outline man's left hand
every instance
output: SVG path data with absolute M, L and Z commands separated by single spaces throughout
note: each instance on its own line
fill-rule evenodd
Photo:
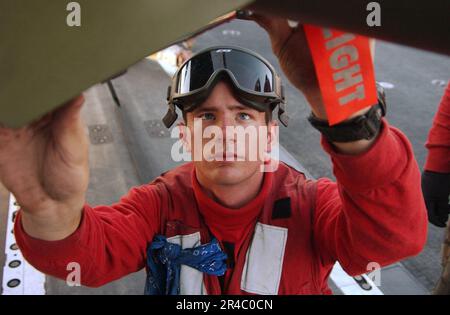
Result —
M 266 30 L 270 38 L 273 52 L 277 57 L 283 71 L 291 83 L 303 93 L 307 99 L 315 115 L 326 120 L 326 112 L 323 104 L 313 61 L 303 28 L 301 24 L 294 28 L 290 26 L 285 18 L 266 16 L 254 13 L 251 18 L 253 20 Z
M 316 117 L 324 120 L 328 120 L 325 107 L 322 98 L 313 60 L 305 34 L 303 25 L 299 24 L 295 27 L 290 26 L 287 19 L 279 17 L 264 15 L 257 13 L 253 13 L 250 18 L 266 30 L 270 38 L 273 52 L 277 57 L 283 71 L 291 83 L 303 93 Z M 369 149 L 377 137 L 369 140 L 361 140 L 345 143 L 333 143 L 339 152 L 349 154 L 359 154 Z M 367 107 L 352 114 L 348 119 L 364 114 L 371 108 Z

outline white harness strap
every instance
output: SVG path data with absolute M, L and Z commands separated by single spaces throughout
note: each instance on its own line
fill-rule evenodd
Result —
M 203 282 L 203 273 L 196 269 L 185 265 L 181 265 L 180 276 L 180 295 L 203 295 L 207 294 L 205 286 Z M 198 232 L 188 235 L 178 235 L 168 238 L 167 237 L 167 242 L 179 245 L 184 249 L 187 248 L 192 248 L 201 245 L 200 236 L 200 232 Z
M 256 225 L 254 235 L 248 251 L 241 279 L 241 290 L 251 293 L 263 295 L 277 295 L 281 278 L 284 256 L 288 233 L 288 229 L 264 224 L 258 222 Z

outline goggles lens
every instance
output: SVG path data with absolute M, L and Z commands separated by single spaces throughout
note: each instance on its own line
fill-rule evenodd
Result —
M 230 48 L 225 49 L 218 49 L 202 53 L 196 56 L 183 65 L 178 74 L 178 79 L 176 93 L 181 94 L 185 94 L 204 87 L 213 74 L 218 70 L 227 69 L 233 74 L 240 87 L 253 92 L 262 93 L 269 93 L 274 92 L 274 80 L 272 70 L 260 59 L 248 53 Z

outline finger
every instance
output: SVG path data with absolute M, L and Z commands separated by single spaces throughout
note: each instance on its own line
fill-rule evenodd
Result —
M 3 140 L 7 139 L 12 136 L 13 132 L 13 130 L 3 125 L 0 125 L 0 140 L 5 141 Z
M 67 163 L 74 165 L 79 165 L 84 164 L 87 156 L 86 150 L 88 149 L 87 140 L 87 135 L 81 117 L 81 111 L 84 101 L 84 97 L 81 95 L 67 103 L 55 113 L 55 117 L 51 127 L 52 129 L 52 140 L 56 147 L 60 157 Z
M 34 131 L 32 132 L 37 132 L 40 130 L 49 126 L 53 118 L 54 114 L 54 112 L 50 112 L 38 120 L 34 122 L 33 122 L 27 127 L 28 129 Z
M 10 129 L 11 128 L 6 127 L 4 124 L 0 123 L 0 134 L 8 132 Z
M 278 37 L 285 36 L 291 32 L 291 27 L 287 19 L 279 17 L 262 15 L 255 13 L 251 17 L 254 21 L 268 32 L 271 37 Z
M 0 140 L 2 145 L 3 145 L 7 142 L 13 139 L 14 138 L 16 138 L 25 131 L 25 127 L 14 128 L 8 127 L 5 125 L 1 123 L 0 124 Z M 0 147 L 1 149 L 1 145 Z
M 81 117 L 81 110 L 85 100 L 83 95 L 79 95 L 66 103 L 60 108 L 55 111 L 54 116 L 55 121 L 54 124 L 56 128 L 60 128 L 65 129 L 73 127 L 78 123 Z
M 294 29 L 298 27 L 299 23 L 298 21 L 290 20 L 288 18 L 287 22 L 290 28 L 294 28 Z
M 267 31 L 271 31 L 272 27 L 272 23 L 271 19 L 266 16 L 254 13 L 250 17 L 249 15 L 249 19 L 255 21 L 256 23 Z

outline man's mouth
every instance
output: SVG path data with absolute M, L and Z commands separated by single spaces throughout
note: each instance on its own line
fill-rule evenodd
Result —
M 213 160 L 216 161 L 242 161 L 245 159 L 234 152 L 217 152 L 217 153 L 213 155 Z

